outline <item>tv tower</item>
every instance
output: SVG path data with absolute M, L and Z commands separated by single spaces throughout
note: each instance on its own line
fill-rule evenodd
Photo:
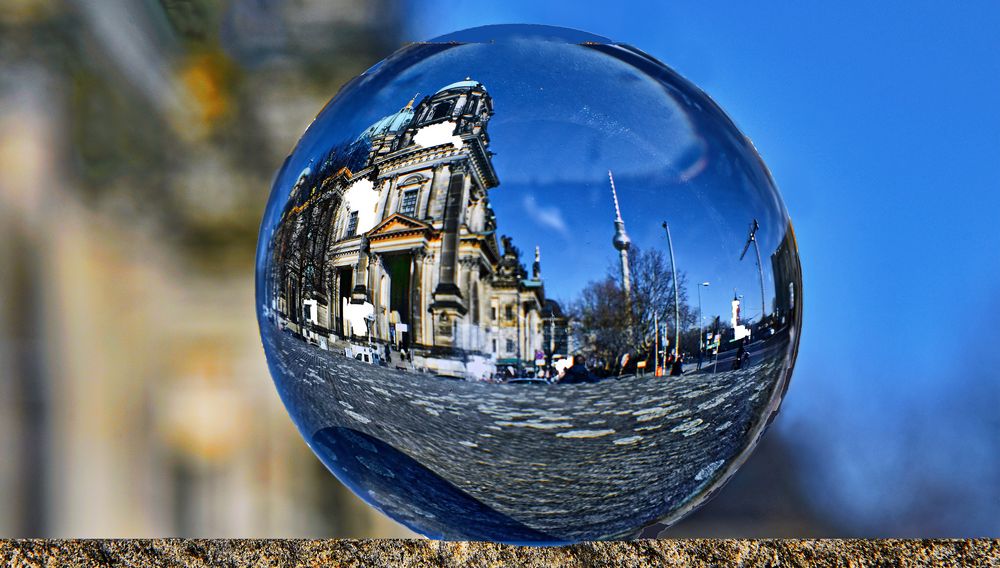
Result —
M 631 313 L 631 286 L 628 253 L 631 243 L 631 241 L 626 232 L 624 222 L 621 216 L 617 195 L 612 173 L 609 169 L 608 173 L 611 186 L 616 216 L 614 223 L 615 227 L 615 234 L 612 241 L 613 245 L 619 252 L 621 265 L 622 283 L 623 289 L 625 294 L 626 304 L 629 308 L 629 313 Z

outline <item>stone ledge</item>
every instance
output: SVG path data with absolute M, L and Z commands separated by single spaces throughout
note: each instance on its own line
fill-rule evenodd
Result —
M 649 565 L 684 566 L 991 566 L 1000 567 L 1000 539 L 963 540 L 642 540 L 627 542 L 598 542 L 551 548 L 514 546 L 477 542 L 440 542 L 425 540 L 195 540 L 173 539 L 139 540 L 0 540 L 0 565 L 7 566 L 437 566 L 447 567 L 554 566 L 645 566 Z

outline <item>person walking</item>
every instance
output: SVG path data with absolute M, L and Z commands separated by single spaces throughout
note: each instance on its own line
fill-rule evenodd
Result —
M 734 360 L 732 370 L 740 370 L 743 366 L 748 358 L 748 355 L 746 354 L 745 345 L 746 341 L 744 337 L 740 343 Z
M 683 355 L 678 354 L 674 360 L 671 366 L 670 376 L 681 376 L 683 373 Z
M 568 369 L 560 380 L 560 384 L 577 384 L 595 382 L 595 376 L 586 368 L 586 359 L 584 355 L 575 355 L 573 365 Z

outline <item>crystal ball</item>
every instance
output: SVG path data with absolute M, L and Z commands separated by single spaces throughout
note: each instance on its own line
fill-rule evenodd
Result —
M 256 258 L 257 313 L 267 361 L 282 402 L 312 451 L 338 479 L 375 508 L 418 533 L 434 538 L 546 544 L 655 535 L 705 502 L 745 461 L 779 408 L 795 361 L 802 314 L 801 272 L 792 224 L 771 176 L 751 142 L 707 95 L 661 62 L 633 47 L 576 30 L 523 25 L 474 28 L 404 47 L 345 85 L 319 113 L 277 173 L 263 219 Z

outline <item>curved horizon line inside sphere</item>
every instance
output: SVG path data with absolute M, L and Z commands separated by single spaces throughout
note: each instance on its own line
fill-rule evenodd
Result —
M 558 43 L 578 44 L 591 43 L 606 43 L 611 44 L 615 42 L 609 38 L 574 28 L 537 24 L 515 23 L 493 24 L 459 30 L 435 37 L 422 43 L 488 43 L 500 41 L 519 40 L 528 39 Z

